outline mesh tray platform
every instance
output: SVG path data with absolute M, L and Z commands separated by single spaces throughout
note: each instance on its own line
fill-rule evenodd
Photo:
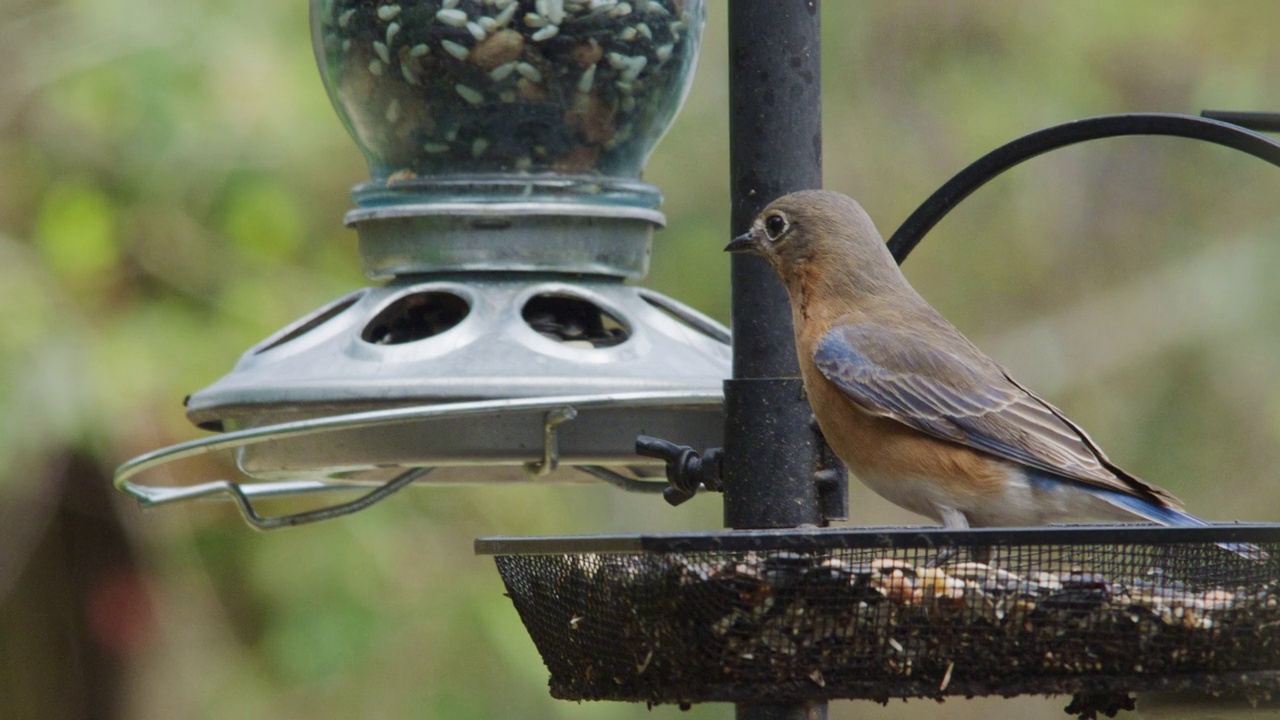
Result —
M 1072 694 L 1104 698 L 1137 691 L 1245 692 L 1250 699 L 1267 698 L 1280 682 L 1280 525 L 1219 525 L 1202 528 L 1091 525 L 1040 529 L 951 531 L 920 529 L 741 531 L 685 535 L 478 539 L 476 552 L 494 555 L 507 590 L 551 674 L 551 694 L 557 698 L 687 704 L 706 701 L 769 702 L 824 698 L 875 699 L 959 695 Z

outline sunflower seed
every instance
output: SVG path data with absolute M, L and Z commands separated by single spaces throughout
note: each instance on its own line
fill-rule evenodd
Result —
M 543 77 L 542 73 L 535 67 L 527 62 L 518 62 L 516 65 L 516 71 L 523 77 L 535 83 L 542 81 Z
M 449 8 L 451 9 L 441 9 L 436 13 L 435 18 L 440 23 L 456 27 L 464 27 L 468 21 L 468 17 L 465 11 Z
M 593 65 L 583 72 L 577 84 L 577 90 L 581 93 L 589 93 L 594 83 L 597 65 Z
M 565 16 L 564 5 L 563 0 L 545 0 L 546 10 L 539 13 L 543 15 L 548 19 L 551 24 L 558 25 L 564 22 Z
M 470 104 L 477 105 L 483 102 L 484 98 L 483 94 L 479 91 L 464 84 L 459 83 L 454 86 L 457 94 Z
M 548 40 L 556 36 L 559 31 L 559 27 L 555 25 L 548 25 L 534 32 L 530 37 L 533 41 L 538 42 Z
M 500 11 L 498 15 L 494 17 L 496 27 L 504 27 L 508 25 L 513 18 L 516 12 L 519 8 L 518 4 L 512 2 Z
M 628 68 L 622 72 L 621 79 L 628 82 L 636 80 L 647 65 L 647 58 L 644 56 L 637 56 L 632 57 Z
M 517 68 L 517 62 L 508 62 L 492 69 L 489 73 L 489 77 L 495 81 L 502 81 L 511 75 Z
M 445 52 L 459 60 L 464 61 L 467 59 L 470 53 L 469 49 L 458 43 L 448 40 L 441 40 L 441 47 Z

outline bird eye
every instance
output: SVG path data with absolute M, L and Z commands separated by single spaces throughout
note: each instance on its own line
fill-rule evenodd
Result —
M 777 241 L 786 231 L 789 225 L 786 219 L 782 215 L 774 213 L 765 218 L 764 227 L 766 234 L 771 241 Z

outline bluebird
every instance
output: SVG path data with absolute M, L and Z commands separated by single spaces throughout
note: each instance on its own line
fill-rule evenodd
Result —
M 781 197 L 763 210 L 746 233 L 734 239 L 725 250 L 761 255 L 782 280 L 789 294 L 802 379 L 818 424 L 829 444 L 858 479 L 888 501 L 952 528 L 1041 525 L 1068 518 L 1141 519 L 1176 527 L 1208 524 L 1185 511 L 1172 494 L 1117 467 L 1088 435 L 1063 412 L 1024 387 L 960 333 L 909 285 L 866 212 L 852 198 L 830 191 L 803 191 Z M 1236 545 L 1228 549 L 1256 557 L 1258 548 Z

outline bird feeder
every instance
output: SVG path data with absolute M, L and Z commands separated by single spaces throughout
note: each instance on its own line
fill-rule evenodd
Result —
M 364 272 L 381 283 L 333 301 L 248 350 L 228 375 L 188 398 L 188 418 L 219 435 L 140 456 L 117 470 L 116 484 L 146 505 L 227 494 L 257 528 L 280 527 L 356 511 L 415 481 L 570 478 L 568 466 L 628 489 L 662 489 L 646 479 L 664 471 L 679 496 L 723 482 L 729 525 L 752 528 L 823 524 L 842 510 L 841 470 L 800 427 L 806 414 L 783 335 L 786 308 L 735 261 L 735 318 L 742 320 L 729 383 L 729 335 L 721 325 L 670 299 L 624 282 L 644 276 L 653 230 L 663 224 L 659 192 L 637 178 L 688 90 L 704 17 L 702 0 L 416 0 L 412 1 L 312 0 L 313 39 L 321 73 L 338 113 L 369 162 L 371 181 L 357 187 L 346 223 L 357 230 Z M 927 529 L 749 529 L 686 535 L 478 540 L 477 552 L 494 555 L 510 595 L 550 672 L 555 697 L 664 703 L 735 702 L 752 718 L 794 717 L 828 699 L 1070 693 L 1081 716 L 1116 712 L 1134 691 L 1242 692 L 1251 701 L 1280 690 L 1280 530 L 1274 525 L 1211 525 L 1192 529 L 1115 526 L 955 531 Z M 743 3 L 730 7 L 736 91 L 754 104 L 735 118 L 735 137 L 752 123 L 774 127 L 734 146 L 739 209 L 819 180 L 817 4 Z M 996 174 L 1042 152 L 1093 138 L 1140 134 L 1177 135 L 1226 145 L 1280 165 L 1280 146 L 1243 128 L 1247 117 L 1224 122 L 1170 114 L 1089 118 L 1022 137 L 982 158 L 937 191 L 889 241 L 899 262 L 947 211 Z M 219 481 L 174 489 L 138 484 L 135 475 L 179 458 L 230 449 L 250 482 Z M 306 513 L 267 518 L 256 513 L 253 498 L 374 484 L 356 500 Z M 769 114 L 753 105 L 780 87 L 771 72 L 786 64 L 799 79 Z M 634 454 L 641 433 L 724 451 L 706 454 L 653 438 L 641 443 L 658 463 Z M 747 427 L 768 415 L 764 433 Z
M 363 272 L 380 283 L 337 299 L 250 348 L 226 377 L 187 398 L 187 415 L 195 425 L 224 434 L 144 456 L 121 468 L 116 482 L 146 505 L 230 492 L 254 525 L 273 526 L 251 510 L 251 497 L 391 482 L 380 493 L 413 481 L 466 482 L 601 478 L 627 489 L 660 490 L 661 461 L 635 456 L 635 437 L 643 432 L 719 446 L 723 423 L 721 382 L 729 375 L 729 335 L 724 326 L 672 299 L 626 282 L 646 275 L 653 232 L 664 225 L 660 190 L 639 180 L 643 166 L 688 93 L 706 16 L 702 0 L 465 0 L 411 0 L 371 3 L 354 0 L 311 0 L 312 38 L 321 75 L 337 113 L 367 160 L 372 179 L 356 187 L 345 223 L 357 231 Z M 255 483 L 220 482 L 185 488 L 151 488 L 129 480 L 138 472 L 194 453 L 234 449 L 239 469 Z M 336 510 L 286 521 L 333 516 Z

